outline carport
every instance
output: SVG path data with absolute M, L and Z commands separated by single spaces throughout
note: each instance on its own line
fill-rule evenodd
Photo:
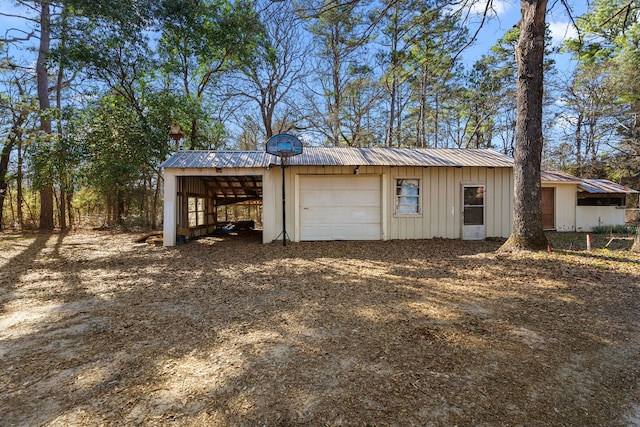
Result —
M 226 223 L 228 219 L 224 214 L 219 220 L 219 212 L 229 206 L 242 206 L 258 216 L 262 216 L 263 186 L 263 176 L 269 161 L 263 153 L 253 152 L 240 153 L 201 151 L 180 151 L 163 163 L 165 184 L 164 205 L 164 236 L 165 244 L 174 244 L 182 238 L 188 239 L 203 236 L 213 232 L 221 225 L 220 221 Z

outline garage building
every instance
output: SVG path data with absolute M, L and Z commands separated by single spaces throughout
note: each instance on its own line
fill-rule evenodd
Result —
M 164 171 L 164 245 L 173 246 L 179 236 L 196 237 L 210 233 L 219 226 L 217 212 L 222 206 L 242 202 L 253 202 L 261 211 L 263 232 L 262 239 L 265 243 L 283 238 L 283 205 L 285 209 L 287 237 L 292 241 L 421 239 L 428 238 L 483 239 L 489 237 L 508 237 L 511 230 L 513 190 L 513 159 L 494 150 L 474 149 L 432 149 L 321 147 L 304 147 L 303 153 L 289 159 L 283 171 L 280 158 L 261 151 L 178 151 L 162 164 Z M 283 204 L 283 182 L 286 198 Z

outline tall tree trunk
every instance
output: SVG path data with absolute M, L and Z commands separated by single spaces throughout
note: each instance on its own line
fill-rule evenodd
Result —
M 162 174 L 161 169 L 157 171 L 156 183 L 154 191 L 153 202 L 151 212 L 151 227 L 154 231 L 157 227 L 157 220 L 158 204 L 161 184 L 162 182 Z
M 118 188 L 116 198 L 117 196 L 116 205 L 116 223 L 122 225 L 124 224 L 125 212 L 125 195 L 124 191 Z
M 543 67 L 545 20 L 547 0 L 521 0 L 520 34 L 516 51 L 516 59 L 518 70 L 516 137 L 516 144 L 514 160 L 514 192 L 513 229 L 509 238 L 501 248 L 500 251 L 534 250 L 545 250 L 549 245 L 543 230 L 542 220 L 541 183 L 540 173 L 543 143 L 542 126 L 543 78 Z
M 434 115 L 435 113 L 434 122 L 434 131 L 433 148 L 438 148 L 438 137 L 440 129 L 439 128 L 439 121 L 440 117 L 439 116 L 440 100 L 438 95 L 439 91 L 437 89 L 435 92 L 435 108 Z
M 37 90 L 41 117 L 40 118 L 40 130 L 49 136 L 51 133 L 51 120 L 47 115 L 50 105 L 48 86 L 48 75 L 46 66 L 47 56 L 49 52 L 50 44 L 50 3 L 43 1 L 41 3 L 40 26 L 40 40 L 36 67 L 37 85 Z M 53 189 L 51 184 L 47 183 L 40 191 L 40 198 L 41 202 L 40 211 L 40 220 L 39 229 L 42 231 L 51 231 L 54 227 L 54 216 Z
M 8 193 L 8 184 L 6 180 L 9 161 L 10 154 L 13 148 L 14 142 L 10 136 L 5 143 L 2 150 L 0 154 L 0 230 L 4 229 L 3 228 L 3 209 L 5 200 Z M 12 135 L 13 131 L 9 134 Z
M 70 180 L 68 170 L 66 163 L 67 155 L 66 148 L 66 144 L 63 144 L 64 132 L 61 116 L 57 121 L 57 135 L 58 139 L 61 143 L 59 145 L 58 158 L 60 174 L 58 177 L 60 186 L 59 215 L 60 230 L 65 230 L 67 227 L 66 217 L 67 197 L 67 189 Z M 60 114 L 62 111 L 62 92 L 65 70 L 61 60 L 58 65 L 58 69 L 56 85 L 56 109 Z M 62 23 L 62 30 L 60 38 L 60 48 L 63 52 L 66 48 L 67 32 L 67 10 L 65 5 L 62 11 L 61 17 Z
M 67 192 L 66 196 L 66 200 L 68 219 L 68 228 L 72 228 L 74 224 L 74 219 L 72 202 L 73 198 L 73 189 L 69 189 L 71 190 Z
M 427 101 L 426 97 L 427 85 L 427 74 L 426 63 L 422 67 L 420 78 L 419 107 L 418 119 L 417 128 L 417 147 L 426 147 L 426 107 Z
M 584 172 L 584 168 L 582 156 L 582 129 L 583 115 L 580 113 L 577 118 L 575 133 L 576 147 L 576 161 L 578 168 L 578 176 L 582 177 Z
M 385 144 L 388 148 L 393 145 L 394 137 L 394 126 L 396 118 L 396 100 L 398 88 L 398 74 L 399 62 L 397 52 L 399 39 L 400 35 L 399 31 L 398 20 L 399 5 L 397 3 L 394 9 L 392 21 L 393 29 L 391 36 L 391 48 L 390 73 L 391 83 L 390 92 L 389 117 L 388 126 Z
M 22 145 L 22 141 L 20 138 L 17 142 L 17 160 L 16 183 L 16 210 L 18 225 L 21 230 L 24 226 L 23 201 L 23 166 Z

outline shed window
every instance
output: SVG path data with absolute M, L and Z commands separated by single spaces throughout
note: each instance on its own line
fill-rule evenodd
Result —
M 420 213 L 420 179 L 396 179 L 396 199 L 395 210 L 396 214 L 411 215 L 411 214 L 415 215 Z
M 205 199 L 200 197 L 188 197 L 188 213 L 189 227 L 196 227 L 200 225 L 204 225 L 205 213 Z

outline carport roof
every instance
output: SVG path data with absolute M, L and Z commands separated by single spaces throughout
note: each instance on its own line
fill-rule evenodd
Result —
M 554 171 L 541 171 L 541 182 L 552 183 L 576 184 L 580 190 L 592 194 L 629 194 L 638 193 L 638 191 L 611 181 L 603 179 L 589 179 L 579 178 L 564 172 Z
M 376 166 L 459 167 L 513 167 L 513 159 L 505 155 L 492 150 L 484 149 L 453 149 L 387 148 L 324 147 L 304 147 L 303 153 L 289 159 L 289 164 L 295 166 Z M 176 152 L 160 166 L 166 168 L 263 168 L 280 164 L 280 159 L 263 151 L 227 151 L 190 150 Z

